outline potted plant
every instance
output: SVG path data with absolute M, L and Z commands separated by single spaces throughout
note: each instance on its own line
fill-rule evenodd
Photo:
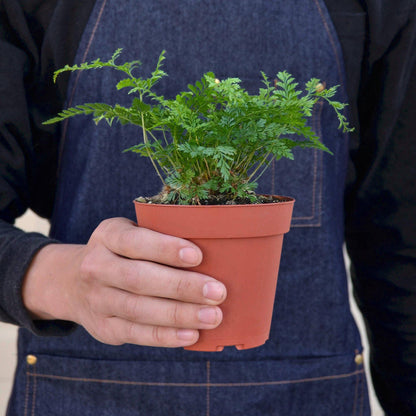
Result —
M 227 287 L 228 296 L 222 306 L 224 317 L 222 324 L 214 330 L 201 331 L 199 341 L 188 349 L 210 351 L 221 350 L 224 346 L 233 345 L 240 349 L 255 347 L 264 343 L 269 335 L 283 236 L 289 230 L 294 201 L 291 197 L 260 195 L 255 193 L 257 181 L 274 159 L 286 158 L 293 159 L 292 149 L 296 147 L 316 148 L 330 153 L 307 123 L 317 100 L 326 100 L 334 110 L 339 120 L 339 127 L 346 131 L 350 130 L 342 110 L 346 105 L 333 100 L 337 86 L 326 89 L 316 77 L 307 82 L 303 91 L 297 89 L 298 85 L 287 71 L 279 72 L 273 84 L 263 72 L 263 85 L 256 94 L 251 95 L 242 87 L 239 78 L 217 79 L 214 74 L 209 72 L 174 98 L 166 98 L 154 92 L 154 87 L 166 74 L 162 69 L 165 51 L 160 54 L 155 70 L 146 79 L 136 75 L 139 60 L 117 65 L 116 60 L 122 52 L 119 48 L 108 62 L 97 60 L 63 68 L 55 72 L 54 81 L 61 72 L 107 68 L 122 72 L 124 76 L 117 84 L 117 89 L 126 89 L 133 96 L 130 107 L 100 103 L 88 103 L 66 109 L 45 123 L 54 123 L 78 115 L 91 115 L 96 123 L 104 120 L 110 125 L 114 122 L 137 125 L 141 132 L 140 142 L 127 150 L 150 159 L 163 187 L 158 195 L 150 197 L 139 197 L 135 203 L 138 224 L 156 231 L 189 239 L 200 247 L 204 255 L 203 262 L 195 269 L 222 281 Z

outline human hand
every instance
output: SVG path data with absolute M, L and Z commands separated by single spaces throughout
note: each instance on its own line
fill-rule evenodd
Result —
M 198 330 L 215 328 L 222 322 L 222 312 L 218 306 L 226 298 L 226 290 L 223 284 L 210 277 L 191 271 L 179 269 L 198 265 L 202 259 L 202 252 L 192 242 L 141 228 L 126 218 L 114 218 L 102 222 L 93 233 L 87 245 L 52 244 L 43 248 L 35 257 L 26 275 L 23 287 L 23 298 L 26 306 L 37 319 L 63 319 L 76 322 L 81 325 L 94 337 L 102 342 L 114 345 L 129 343 L 151 346 L 178 347 L 194 344 L 198 339 Z

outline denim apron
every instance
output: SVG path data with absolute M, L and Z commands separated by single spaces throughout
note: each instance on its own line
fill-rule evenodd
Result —
M 295 161 L 280 161 L 270 167 L 260 182 L 259 192 L 294 196 L 296 200 L 291 230 L 285 237 L 270 339 L 262 347 L 241 351 L 229 346 L 222 352 L 211 353 L 125 345 L 116 347 L 98 343 L 80 327 L 66 337 L 37 337 L 25 330 L 20 331 L 18 368 L 8 414 L 29 416 L 100 415 L 222 416 L 235 415 L 323 416 L 370 415 L 360 339 L 350 311 L 343 251 L 343 194 L 349 138 L 337 130 L 337 118 L 325 103 L 317 102 L 311 124 L 334 156 L 313 150 L 295 151 Z M 169 75 L 157 88 L 166 96 L 172 96 L 208 71 L 214 71 L 218 77 L 239 76 L 249 91 L 254 92 L 261 86 L 261 69 L 273 78 L 279 70 L 288 69 L 301 84 L 314 75 L 331 86 L 344 83 L 342 53 L 323 0 L 186 0 L 178 1 L 98 0 L 85 30 L 76 59 L 76 63 L 97 58 L 108 59 L 116 48 L 125 48 L 119 62 L 138 58 L 143 61 L 142 72 L 148 74 L 153 68 L 162 49 L 168 50 L 164 68 Z M 96 127 L 89 118 L 77 117 L 64 125 L 63 150 L 55 210 L 52 222 L 52 236 L 67 243 L 86 243 L 93 230 L 105 218 L 116 216 L 134 217 L 132 200 L 139 195 L 154 195 L 161 187 L 150 163 L 134 154 L 122 154 L 122 150 L 141 140 L 136 127 L 102 124 Z M 131 99 L 114 88 L 118 75 L 110 70 L 73 73 L 69 88 L 68 105 L 97 101 L 128 104 Z M 341 86 L 337 99 L 346 102 L 345 89 Z

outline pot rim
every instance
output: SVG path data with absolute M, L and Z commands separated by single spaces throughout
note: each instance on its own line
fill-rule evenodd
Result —
M 184 238 L 241 238 L 279 235 L 287 233 L 290 228 L 293 207 L 295 200 L 285 196 L 285 201 L 276 203 L 229 205 L 179 205 L 157 204 L 134 201 L 138 225 L 166 234 Z
M 133 203 L 147 206 L 164 207 L 187 209 L 193 208 L 194 209 L 199 209 L 203 208 L 207 209 L 214 208 L 226 208 L 251 207 L 259 207 L 266 206 L 274 203 L 271 202 L 265 203 L 241 204 L 232 204 L 228 205 L 224 204 L 198 205 L 193 205 L 187 204 L 183 205 L 177 204 L 166 204 L 147 202 L 141 202 L 136 199 L 133 200 Z M 268 197 L 272 197 L 280 200 L 275 204 L 284 204 L 282 205 L 292 204 L 296 201 L 293 197 L 277 195 L 259 194 L 262 196 Z

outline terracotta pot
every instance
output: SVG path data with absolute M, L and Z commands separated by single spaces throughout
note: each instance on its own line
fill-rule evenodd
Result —
M 203 253 L 203 262 L 193 270 L 212 276 L 225 284 L 227 288 L 227 298 L 221 306 L 224 317 L 220 326 L 212 330 L 201 330 L 198 342 L 186 349 L 202 351 L 221 351 L 224 346 L 234 346 L 238 349 L 248 349 L 264 344 L 269 336 L 283 237 L 289 231 L 293 207 L 294 199 L 286 197 L 275 197 L 283 202 L 266 204 L 199 206 L 146 204 L 135 201 L 137 220 L 139 225 L 162 233 L 188 239 L 200 247 Z

